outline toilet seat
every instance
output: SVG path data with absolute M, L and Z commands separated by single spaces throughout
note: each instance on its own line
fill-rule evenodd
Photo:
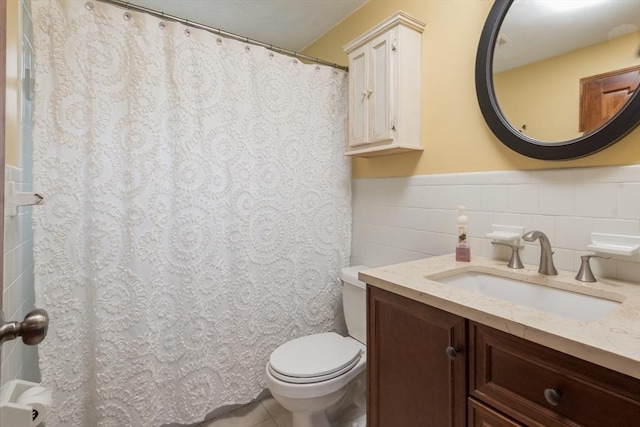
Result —
M 287 383 L 304 384 L 315 383 L 329 380 L 337 377 L 352 369 L 358 362 L 362 356 L 361 348 L 352 339 L 341 336 L 333 332 L 329 332 L 301 337 L 285 343 L 272 352 L 268 366 L 269 371 L 276 378 Z

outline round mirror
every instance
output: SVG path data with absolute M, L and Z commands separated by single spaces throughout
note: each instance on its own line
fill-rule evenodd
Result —
M 611 145 L 633 129 L 640 121 L 640 97 L 638 88 L 640 81 L 640 2 L 619 0 L 496 0 L 490 12 L 481 36 L 476 62 L 476 88 L 479 102 L 484 118 L 495 135 L 508 147 L 526 156 L 548 160 L 566 160 L 586 156 Z

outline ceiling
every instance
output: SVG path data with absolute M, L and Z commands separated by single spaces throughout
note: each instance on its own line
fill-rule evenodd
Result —
M 298 52 L 304 49 L 369 0 L 127 0 L 133 4 L 209 26 L 279 47 Z
M 493 70 L 499 72 L 555 56 L 630 33 L 640 31 L 640 0 L 546 0 L 535 1 L 527 0 L 516 0 L 509 10 L 501 26 L 498 37 L 501 41 L 501 45 L 495 48 Z M 638 49 L 640 49 L 640 39 L 638 39 Z

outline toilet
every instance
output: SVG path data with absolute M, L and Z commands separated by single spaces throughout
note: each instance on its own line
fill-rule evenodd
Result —
M 349 336 L 345 337 L 333 332 L 315 334 L 297 338 L 283 344 L 273 351 L 266 367 L 266 383 L 273 397 L 286 409 L 292 412 L 293 420 L 293 427 L 365 427 L 366 377 L 366 294 L 365 283 L 358 280 L 357 273 L 369 267 L 359 265 L 341 269 L 343 309 Z

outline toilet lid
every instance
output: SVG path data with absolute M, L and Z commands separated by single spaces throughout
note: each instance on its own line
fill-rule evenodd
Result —
M 329 332 L 301 337 L 288 342 L 275 349 L 270 357 L 269 364 L 274 376 L 285 381 L 300 383 L 324 381 L 328 379 L 336 377 L 349 370 L 357 363 L 361 356 L 361 349 L 352 339 L 341 336 L 333 332 Z

